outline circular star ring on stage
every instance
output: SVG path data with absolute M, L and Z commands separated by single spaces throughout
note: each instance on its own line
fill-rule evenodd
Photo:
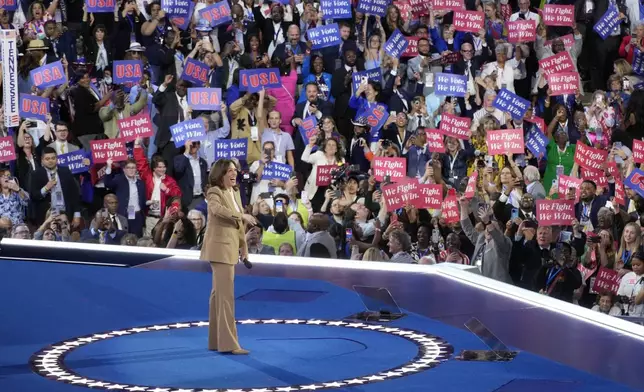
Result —
M 418 353 L 412 360 L 403 365 L 373 374 L 349 379 L 344 379 L 307 385 L 295 385 L 275 387 L 251 388 L 189 388 L 125 384 L 84 377 L 67 368 L 64 362 L 64 357 L 74 350 L 92 343 L 134 334 L 208 326 L 208 321 L 190 322 L 147 326 L 99 333 L 71 339 L 57 343 L 41 350 L 31 357 L 30 364 L 34 372 L 49 379 L 78 386 L 112 391 L 149 392 L 280 392 L 311 391 L 370 384 L 398 378 L 417 373 L 434 367 L 450 358 L 454 348 L 441 338 L 415 330 L 354 322 L 312 319 L 308 320 L 290 319 L 249 319 L 247 320 L 238 320 L 237 324 L 248 325 L 246 324 L 308 325 L 338 327 L 360 329 L 390 334 L 410 341 L 418 347 Z

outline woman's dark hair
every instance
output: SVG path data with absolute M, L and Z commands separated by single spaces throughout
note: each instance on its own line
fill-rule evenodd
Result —
M 183 243 L 184 243 L 190 246 L 196 246 L 197 242 L 196 238 L 197 234 L 194 226 L 192 222 L 185 216 L 179 219 L 182 223 L 183 227 Z M 171 230 L 166 229 L 163 240 L 166 245 L 174 231 L 174 227 L 177 223 L 174 223 Z
M 93 28 L 92 32 L 92 36 L 93 38 L 98 30 L 103 31 L 104 35 L 105 33 L 104 41 L 106 41 L 107 37 L 107 30 L 105 25 L 103 24 L 98 24 Z
M 155 0 L 151 2 L 146 4 L 145 5 L 145 10 L 148 15 L 151 15 L 151 10 L 154 5 L 159 5 L 160 8 L 161 6 L 161 5 L 160 1 Z
M 636 125 L 640 127 L 644 127 L 644 90 L 635 90 L 631 95 L 624 113 L 624 122 L 625 126 Z M 630 118 L 632 114 L 634 122 L 633 124 Z
M 390 238 L 395 237 L 398 241 L 400 244 L 403 251 L 406 252 L 410 251 L 412 246 L 411 242 L 411 238 L 408 233 L 402 230 L 393 230 L 390 234 Z
M 40 60 L 36 58 L 36 54 L 33 52 L 26 52 L 21 58 L 20 56 L 19 64 L 18 68 L 19 74 L 22 78 L 28 78 L 31 71 L 39 67 L 40 67 Z
M 210 186 L 216 186 L 220 188 L 225 188 L 223 184 L 223 178 L 226 174 L 231 164 L 235 165 L 233 160 L 227 159 L 219 159 L 214 163 L 212 167 L 209 175 L 208 180 Z
M 314 54 L 311 56 L 310 63 L 310 74 L 315 76 L 314 63 L 316 59 L 321 59 L 322 61 L 322 72 L 324 72 L 325 71 L 324 66 L 324 60 L 322 56 L 318 54 Z
M 342 160 L 342 152 L 341 150 L 339 141 L 333 138 L 329 139 L 327 139 L 322 142 L 321 149 L 324 152 L 326 152 L 326 148 L 329 142 L 334 142 L 336 145 L 336 150 L 335 157 L 337 162 L 341 162 Z
M 314 213 L 310 218 L 308 224 L 307 230 L 309 233 L 313 233 L 321 231 L 328 231 L 330 222 L 328 217 L 321 213 Z
M 288 229 L 289 228 L 288 223 L 288 218 L 287 216 L 284 212 L 280 212 L 275 215 L 273 222 L 273 229 L 274 229 L 276 233 L 281 234 L 285 233 Z
M 153 171 L 159 164 L 160 163 L 164 163 L 167 167 L 167 163 L 163 156 L 159 154 L 155 154 L 152 156 L 151 163 L 151 167 Z

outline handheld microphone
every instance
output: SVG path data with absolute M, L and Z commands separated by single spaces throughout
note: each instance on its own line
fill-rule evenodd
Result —
M 242 261 L 246 268 L 251 269 L 252 269 L 253 266 L 251 262 L 246 258 L 245 257 Z

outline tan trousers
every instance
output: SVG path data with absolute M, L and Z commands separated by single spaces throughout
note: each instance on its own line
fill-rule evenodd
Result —
M 209 318 L 209 332 L 208 349 L 223 352 L 229 352 L 240 348 L 238 341 L 235 317 L 234 278 L 234 264 L 217 263 L 211 262 L 210 264 L 213 271 L 213 286 L 210 297 Z

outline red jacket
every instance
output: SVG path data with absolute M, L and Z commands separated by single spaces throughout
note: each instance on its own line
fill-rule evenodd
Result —
M 635 44 L 631 45 L 628 52 L 626 52 L 626 46 L 631 40 L 632 36 L 628 35 L 624 37 L 623 37 L 619 50 L 619 55 L 624 58 L 625 58 L 628 63 L 631 64 L 633 63 L 634 51 L 636 47 Z
M 134 150 L 133 150 L 138 172 L 141 179 L 145 184 L 146 190 L 146 201 L 151 199 L 154 186 L 153 174 L 144 152 L 143 148 L 139 146 L 135 146 Z M 181 197 L 181 191 L 175 180 L 166 174 L 162 179 L 162 183 L 167 187 L 166 191 L 161 191 L 160 209 L 162 217 L 164 215 L 166 204 L 168 199 L 174 197 Z

